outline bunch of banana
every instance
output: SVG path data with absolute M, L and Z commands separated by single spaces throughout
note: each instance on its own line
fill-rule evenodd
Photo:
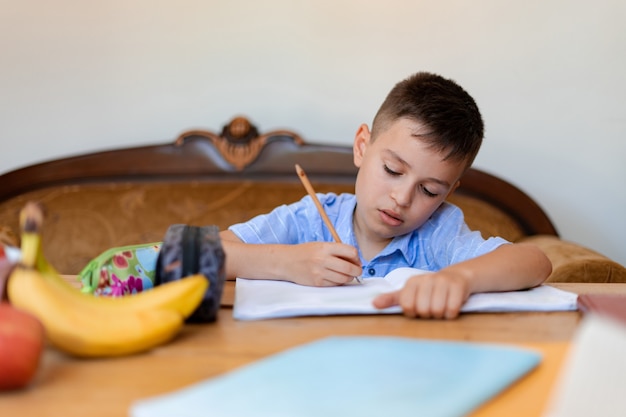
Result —
M 47 261 L 43 254 L 40 233 L 44 215 L 38 204 L 28 203 L 20 214 L 22 260 L 12 271 L 8 283 L 9 301 L 16 306 L 32 313 L 43 323 L 49 340 L 56 347 L 70 354 L 83 357 L 101 357 L 127 355 L 147 350 L 169 341 L 178 333 L 185 320 L 200 304 L 210 282 L 202 275 L 193 275 L 135 295 L 114 298 L 93 296 L 82 292 L 68 283 Z

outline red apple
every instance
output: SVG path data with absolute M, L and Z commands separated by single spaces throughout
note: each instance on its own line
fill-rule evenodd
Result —
M 35 376 L 43 350 L 45 337 L 44 327 L 38 319 L 30 313 L 20 310 L 3 300 L 7 280 L 14 265 L 5 258 L 0 257 L 0 391 L 25 387 Z
M 45 334 L 43 325 L 37 318 L 29 313 L 16 308 L 3 300 L 6 287 L 6 282 L 13 267 L 12 263 L 5 258 L 0 257 L 0 390 L 18 389 L 27 386 L 36 374 L 45 343 Z
M 29 384 L 35 375 L 39 365 L 44 345 L 44 328 L 40 321 L 32 315 L 28 313 L 15 308 L 8 303 L 0 302 L 0 390 L 6 390 L 22 388 Z

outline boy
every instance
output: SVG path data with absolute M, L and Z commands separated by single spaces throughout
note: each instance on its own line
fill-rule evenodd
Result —
M 343 243 L 335 243 L 309 196 L 221 232 L 226 258 L 227 276 L 292 281 L 301 285 L 330 286 L 346 284 L 356 277 L 381 277 L 395 268 L 408 266 L 433 272 L 411 277 L 400 291 L 379 295 L 373 302 L 378 309 L 400 304 L 405 316 L 427 318 L 455 318 L 470 293 L 515 290 L 540 285 L 553 269 L 550 262 L 538 248 L 525 244 L 513 244 L 497 237 L 483 239 L 479 232 L 470 231 L 464 221 L 462 211 L 444 200 L 459 186 L 461 176 L 471 165 L 482 143 L 483 123 L 479 110 L 471 96 L 453 81 L 428 73 L 418 73 L 397 84 L 391 91 L 375 116 L 371 132 L 365 123 L 358 128 L 353 144 L 354 162 L 358 169 L 354 194 L 318 194 L 320 201 Z

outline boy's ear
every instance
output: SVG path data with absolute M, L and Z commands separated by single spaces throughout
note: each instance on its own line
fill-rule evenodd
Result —
M 356 133 L 353 145 L 353 160 L 356 167 L 359 168 L 363 159 L 366 149 L 370 142 L 371 134 L 367 125 L 365 124 L 361 124 L 358 129 Z

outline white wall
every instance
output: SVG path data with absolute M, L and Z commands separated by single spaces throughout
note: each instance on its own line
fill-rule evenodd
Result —
M 623 184 L 626 179 L 626 3 L 621 0 L 531 0 L 521 1 L 483 0 L 390 0 L 372 3 L 358 0 L 265 1 L 147 0 L 74 1 L 0 0 L 0 172 L 61 156 L 114 147 L 169 142 L 185 129 L 198 127 L 218 130 L 237 113 L 247 115 L 263 131 L 284 127 L 294 129 L 311 141 L 350 144 L 358 123 L 369 122 L 391 85 L 419 69 L 433 71 L 456 80 L 476 98 L 487 123 L 486 141 L 475 165 L 515 183 L 542 204 L 564 238 L 589 246 L 626 265 L 626 195 Z

